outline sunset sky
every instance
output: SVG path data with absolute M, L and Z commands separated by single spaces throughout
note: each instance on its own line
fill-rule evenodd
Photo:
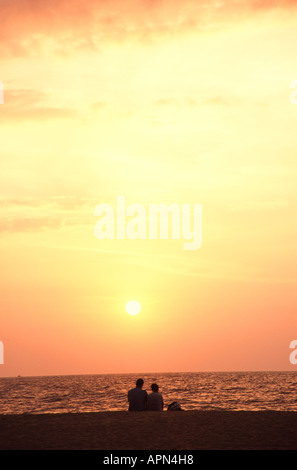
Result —
M 290 83 L 297 78 L 297 4 L 293 1 L 96 0 L 0 0 L 0 79 L 4 87 L 4 103 L 0 105 L 1 170 L 0 175 L 0 339 L 4 346 L 4 364 L 0 366 L 0 376 L 184 371 L 297 370 L 289 361 L 289 343 L 297 338 L 296 303 L 296 249 L 297 105 L 290 103 Z M 116 208 L 117 196 L 124 196 L 127 204 L 202 204 L 202 247 L 195 251 L 183 250 L 183 240 L 97 240 L 94 234 L 96 205 L 106 203 Z M 132 299 L 141 303 L 141 312 L 133 317 L 126 312 L 125 304 Z

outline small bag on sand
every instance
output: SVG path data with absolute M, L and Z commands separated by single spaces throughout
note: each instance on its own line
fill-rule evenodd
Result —
M 168 405 L 167 410 L 168 411 L 182 411 L 182 409 L 179 403 L 177 402 L 172 402 L 172 403 Z

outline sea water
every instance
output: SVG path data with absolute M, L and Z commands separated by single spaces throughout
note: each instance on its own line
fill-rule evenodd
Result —
M 172 401 L 178 401 L 184 410 L 266 410 L 297 411 L 297 374 L 292 372 L 198 372 L 193 373 L 120 374 L 24 377 L 0 378 L 0 414 L 21 413 L 71 413 L 109 411 L 122 411 L 128 409 L 127 391 L 135 386 L 136 378 L 144 378 L 144 389 L 150 392 L 150 387 L 153 382 L 157 383 L 164 399 L 165 409 Z

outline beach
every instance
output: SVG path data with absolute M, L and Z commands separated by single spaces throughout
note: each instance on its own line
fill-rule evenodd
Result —
M 140 412 L 112 411 L 93 413 L 63 413 L 4 415 L 0 415 L 0 450 L 200 450 L 297 450 L 297 412 L 275 411 L 220 411 Z

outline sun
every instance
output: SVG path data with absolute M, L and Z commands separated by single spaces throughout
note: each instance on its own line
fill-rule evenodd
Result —
M 141 308 L 141 307 L 140 303 L 134 300 L 130 300 L 126 305 L 126 311 L 131 315 L 136 315 L 140 312 Z

